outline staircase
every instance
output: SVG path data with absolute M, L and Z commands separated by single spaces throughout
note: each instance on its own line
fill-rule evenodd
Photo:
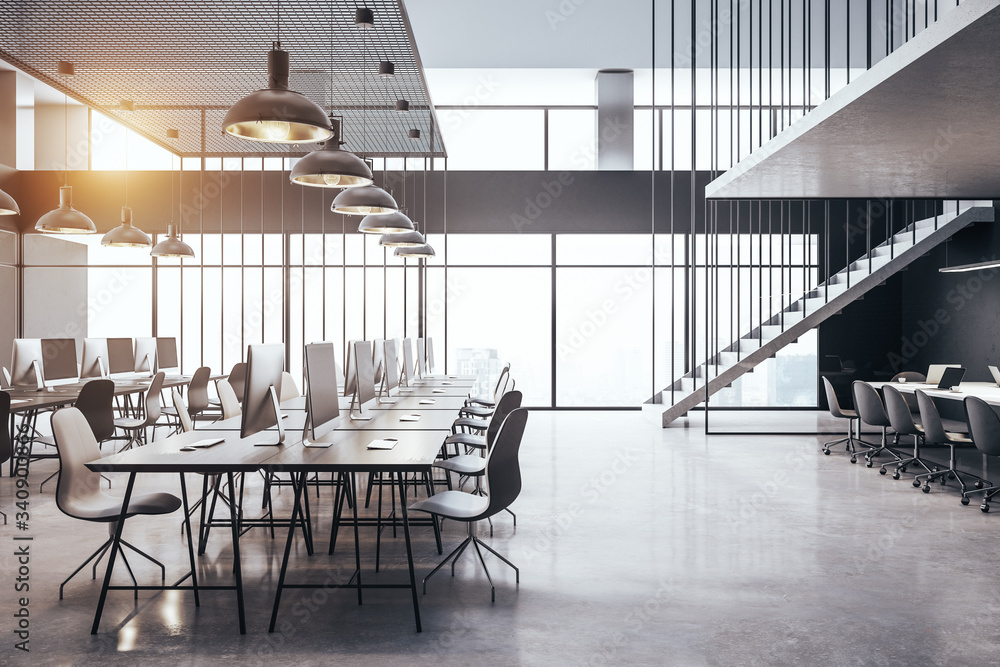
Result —
M 673 397 L 676 401 L 662 412 L 662 426 L 666 427 L 672 422 L 767 359 L 811 329 L 876 287 L 961 229 L 974 222 L 992 222 L 994 218 L 993 202 L 973 202 L 973 206 L 959 210 L 955 207 L 949 212 L 913 223 L 792 303 L 787 307 L 703 363 L 674 382 L 647 402 L 644 411 L 657 411 Z

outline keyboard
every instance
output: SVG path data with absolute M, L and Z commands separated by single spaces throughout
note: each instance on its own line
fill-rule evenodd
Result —
M 198 448 L 207 448 L 221 443 L 225 441 L 225 438 L 212 438 L 210 439 L 205 439 L 199 440 L 193 443 L 186 445 L 187 447 Z
M 381 439 L 370 442 L 367 447 L 368 449 L 389 450 L 393 449 L 397 442 L 393 437 L 389 439 Z

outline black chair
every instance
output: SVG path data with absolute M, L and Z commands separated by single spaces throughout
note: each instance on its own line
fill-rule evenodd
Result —
M 852 452 L 851 463 L 856 463 L 856 459 L 854 423 L 858 418 L 856 410 L 846 409 L 841 407 L 833 386 L 826 376 L 822 377 L 830 414 L 835 418 L 848 420 L 848 428 L 847 437 L 824 443 L 822 451 L 826 456 L 831 453 L 830 447 L 842 443 L 847 443 L 844 450 Z M 858 431 L 860 435 L 860 424 Z
M 1000 457 L 1000 418 L 989 404 L 977 397 L 969 396 L 964 399 L 970 433 L 976 447 L 987 457 Z M 988 482 L 977 481 L 974 490 L 963 491 L 962 504 L 968 504 L 970 495 L 976 493 L 985 493 L 980 509 L 984 512 L 989 512 L 990 507 L 989 502 L 996 494 L 1000 493 L 1000 485 L 992 485 Z
M 891 425 L 882 400 L 876 389 L 866 382 L 859 380 L 852 382 L 852 390 L 855 407 L 862 423 L 881 428 L 882 433 L 879 446 L 859 439 L 857 440 L 871 448 L 865 453 L 866 467 L 872 467 L 874 458 L 885 452 L 891 453 L 897 464 L 904 460 L 901 456 L 887 445 L 887 430 Z M 885 475 L 885 468 L 884 463 L 880 471 Z
M 975 446 L 972 439 L 963 434 L 947 431 L 945 429 L 936 406 L 931 398 L 922 390 L 916 390 L 916 394 L 921 418 L 921 423 L 925 436 L 925 443 L 929 445 L 946 445 L 950 448 L 948 468 L 943 470 L 938 469 L 932 472 L 917 475 L 913 482 L 913 487 L 920 487 L 922 478 L 924 479 L 922 490 L 926 493 L 930 492 L 930 482 L 937 479 L 944 485 L 947 479 L 957 479 L 963 493 L 963 504 L 969 504 L 964 494 L 967 489 L 965 483 L 956 467 L 956 448 L 970 448 Z M 970 477 L 979 478 L 967 473 L 963 473 Z
M 927 472 L 933 472 L 931 468 L 920 456 L 920 448 L 923 443 L 924 435 L 922 427 L 915 422 L 905 395 L 898 391 L 893 385 L 883 385 L 883 393 L 886 408 L 892 428 L 895 432 L 894 443 L 898 443 L 900 437 L 909 435 L 914 437 L 913 456 L 897 463 L 893 478 L 898 480 L 901 473 L 905 473 L 908 466 L 913 465 L 919 465 Z M 885 465 L 880 470 L 880 474 L 885 474 Z
M 512 411 L 503 422 L 487 461 L 485 474 L 488 496 L 482 496 L 454 490 L 449 490 L 413 504 L 410 509 L 431 513 L 435 520 L 439 517 L 467 523 L 467 538 L 423 579 L 425 593 L 427 580 L 447 563 L 452 561 L 452 576 L 458 558 L 470 544 L 474 547 L 491 586 L 491 598 L 495 603 L 495 588 L 480 547 L 485 548 L 514 570 L 519 584 L 519 569 L 475 535 L 475 523 L 483 519 L 487 519 L 507 508 L 519 495 L 521 488 L 521 477 L 518 456 L 521 442 L 528 415 L 527 409 L 519 408 Z
M 922 373 L 911 371 L 902 371 L 892 377 L 891 382 L 898 382 L 903 381 L 913 383 L 926 383 L 926 376 Z M 915 395 L 909 393 L 905 393 L 901 395 L 913 414 L 920 414 Z

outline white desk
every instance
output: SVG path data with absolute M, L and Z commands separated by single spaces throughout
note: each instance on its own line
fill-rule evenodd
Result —
M 938 390 L 935 385 L 908 382 L 904 383 L 896 382 L 872 382 L 871 385 L 878 389 L 887 384 L 892 384 L 899 392 L 912 394 L 919 389 L 924 390 L 931 398 L 958 401 L 962 401 L 969 396 L 976 396 L 992 406 L 1000 407 L 1000 388 L 991 382 L 964 382 L 959 385 L 959 391 Z

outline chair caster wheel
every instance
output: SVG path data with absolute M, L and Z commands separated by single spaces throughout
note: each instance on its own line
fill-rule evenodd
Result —
M 980 508 L 983 513 L 988 513 L 990 509 L 990 507 L 988 503 L 984 503 Z
M 905 473 L 907 469 L 907 467 L 906 466 L 902 466 L 898 469 L 900 473 Z
M 939 482 L 942 486 L 945 485 L 947 480 L 946 479 L 944 476 L 942 476 L 939 481 Z
M 975 488 L 977 489 L 981 489 L 985 486 L 984 485 L 982 481 L 977 481 L 974 485 Z
M 879 471 L 880 476 L 881 475 L 885 475 L 887 472 L 886 468 L 883 466 L 882 466 Z
M 930 493 L 931 488 L 930 488 L 929 484 L 924 483 L 926 484 L 922 487 L 922 491 L 925 493 Z
M 866 461 L 866 467 L 870 468 L 873 467 L 873 463 L 871 460 L 867 460 L 869 461 Z
M 895 480 L 899 480 L 900 478 L 900 473 L 901 472 L 897 471 L 893 473 L 892 478 Z
M 856 464 L 857 462 L 857 458 L 854 456 L 852 456 L 850 460 L 850 461 L 852 464 Z
M 965 506 L 969 505 L 970 501 L 971 500 L 967 497 L 963 497 L 961 500 L 962 505 Z
M 823 449 L 823 453 L 826 455 L 830 455 L 831 453 L 832 452 L 828 449 Z
M 918 488 L 919 488 L 921 484 L 920 481 L 915 479 L 912 483 L 913 487 Z
M 948 475 L 948 479 L 953 480 L 955 479 L 955 475 L 953 473 L 949 473 Z

